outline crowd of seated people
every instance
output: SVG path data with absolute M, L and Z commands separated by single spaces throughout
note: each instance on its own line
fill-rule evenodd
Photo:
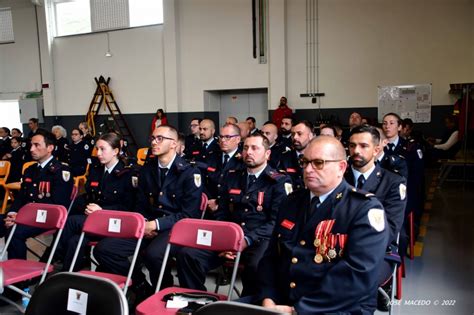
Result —
M 144 165 L 140 166 L 124 159 L 124 141 L 115 130 L 96 138 L 92 137 L 85 122 L 70 130 L 71 142 L 64 127 L 56 125 L 50 131 L 39 128 L 37 119 L 30 120 L 30 134 L 24 139 L 18 129 L 14 135 L 6 128 L 0 128 L 2 159 L 11 161 L 11 181 L 22 181 L 22 187 L 4 217 L 6 235 L 14 223 L 17 211 L 28 202 L 41 202 L 68 205 L 75 176 L 86 175 L 87 180 L 71 211 L 55 257 L 62 269 L 68 270 L 85 218 L 95 211 L 107 209 L 140 212 L 145 218 L 145 236 L 133 279 L 132 291 L 139 302 L 151 295 L 158 279 L 170 231 L 175 223 L 184 218 L 201 218 L 201 194 L 207 195 L 206 219 L 234 222 L 241 226 L 245 237 L 242 259 L 242 300 L 285 312 L 318 313 L 348 312 L 373 313 L 375 309 L 386 310 L 388 302 L 376 296 L 379 287 L 390 290 L 389 282 L 394 268 L 401 263 L 407 251 L 406 217 L 413 212 L 418 224 L 423 210 L 424 155 L 426 148 L 403 128 L 408 124 L 395 113 L 385 114 L 382 124 L 365 124 L 360 113 L 350 114 L 349 129 L 344 132 L 339 124 L 325 124 L 316 129 L 309 120 L 296 121 L 283 96 L 278 114 L 259 126 L 253 116 L 239 123 L 235 117 L 229 117 L 221 127 L 209 118 L 195 118 L 190 121 L 188 136 L 181 134 L 169 123 L 156 124 L 149 139 L 149 149 Z M 235 253 L 229 252 L 218 254 L 203 250 L 172 247 L 170 254 L 174 258 L 178 279 L 174 278 L 168 265 L 162 288 L 178 284 L 185 288 L 205 290 L 206 275 L 211 270 L 235 258 Z M 126 275 L 135 246 L 136 240 L 93 238 L 97 243 L 94 253 L 100 270 Z M 41 233 L 40 229 L 24 228 L 13 239 L 9 257 L 26 258 L 26 239 Z M 447 124 L 448 131 L 443 139 L 445 146 L 433 146 L 437 150 L 451 149 L 456 135 L 455 126 Z M 75 268 L 87 267 L 89 252 L 83 247 Z M 31 160 L 38 162 L 21 173 L 23 163 Z M 150 282 L 142 271 L 144 267 L 148 270 Z M 96 157 L 91 157 L 94 146 L 97 152 Z

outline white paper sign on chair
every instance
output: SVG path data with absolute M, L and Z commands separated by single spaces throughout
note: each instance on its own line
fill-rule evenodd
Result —
M 36 221 L 38 223 L 46 223 L 47 215 L 47 210 L 43 210 L 39 209 L 37 210 Z
M 111 218 L 109 219 L 108 232 L 119 233 L 121 232 L 121 219 L 113 218 Z
M 212 242 L 212 231 L 210 231 L 198 229 L 197 234 L 197 239 L 196 244 L 206 246 L 211 246 Z
M 68 296 L 67 310 L 70 311 L 85 315 L 87 312 L 87 306 L 88 294 L 84 292 L 77 290 L 73 289 L 69 289 Z

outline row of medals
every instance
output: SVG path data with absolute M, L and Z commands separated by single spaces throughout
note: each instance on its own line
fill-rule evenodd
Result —
M 328 250 L 329 244 L 328 245 L 329 240 L 329 236 L 327 234 L 323 239 L 322 243 L 320 238 L 316 238 L 314 242 L 314 246 L 317 248 L 316 253 L 314 257 L 314 262 L 318 264 L 322 263 L 325 259 L 329 262 L 337 257 L 337 253 L 335 248 L 329 248 Z M 342 249 L 339 251 L 339 255 L 341 258 L 343 253 Z

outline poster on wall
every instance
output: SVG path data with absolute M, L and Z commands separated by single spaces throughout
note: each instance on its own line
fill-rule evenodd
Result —
M 378 121 L 382 123 L 383 116 L 388 113 L 393 112 L 399 114 L 402 119 L 408 118 L 412 119 L 414 123 L 429 123 L 431 119 L 432 91 L 432 84 L 417 84 L 415 85 L 383 86 L 378 88 Z

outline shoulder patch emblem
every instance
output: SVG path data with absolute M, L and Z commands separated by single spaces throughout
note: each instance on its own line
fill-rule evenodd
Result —
M 384 210 L 380 209 L 370 209 L 368 212 L 368 217 L 370 225 L 377 231 L 380 232 L 384 230 L 385 229 Z
M 62 177 L 65 182 L 68 182 L 70 178 L 71 173 L 68 171 L 63 170 L 62 173 Z
M 196 186 L 196 187 L 200 187 L 201 185 L 201 175 L 199 174 L 194 174 L 194 182 Z
M 285 183 L 284 186 L 286 194 L 287 195 L 291 194 L 293 192 L 293 188 L 291 183 Z
M 138 178 L 137 176 L 133 176 L 131 177 L 132 181 L 132 186 L 135 188 L 139 187 L 138 186 Z
M 401 200 L 405 200 L 406 196 L 406 189 L 407 189 L 405 184 L 400 184 L 399 186 L 400 198 Z
M 421 149 L 417 149 L 417 153 L 420 160 L 421 159 L 423 158 L 423 153 Z

